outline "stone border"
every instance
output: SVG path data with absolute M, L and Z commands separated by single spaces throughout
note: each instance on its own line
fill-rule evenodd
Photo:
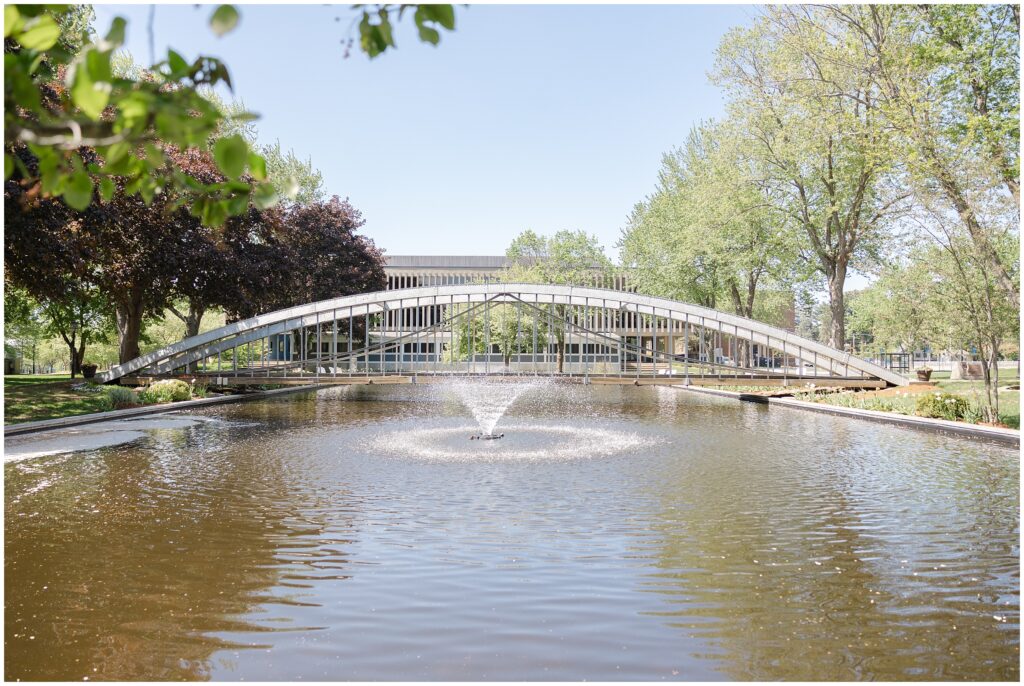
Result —
M 4 426 L 4 437 L 13 436 L 113 420 L 156 414 L 164 414 L 204 406 L 259 399 L 280 394 L 320 389 L 326 387 L 319 384 L 293 387 L 241 394 L 237 394 L 160 404 L 136 408 L 132 408 L 20 423 Z
M 928 418 L 871 410 L 866 410 L 834 406 L 823 403 L 815 403 L 786 398 L 776 398 L 732 391 L 684 386 L 673 387 L 693 392 L 731 398 L 742 401 L 793 408 L 890 424 L 929 432 L 949 434 L 989 441 L 1020 449 L 1020 431 L 995 427 L 990 427 L 939 419 Z

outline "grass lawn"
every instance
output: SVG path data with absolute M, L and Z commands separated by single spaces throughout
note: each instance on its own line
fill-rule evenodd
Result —
M 82 383 L 81 377 L 71 381 L 67 374 L 59 375 L 16 375 L 4 376 L 4 423 L 8 424 L 84 414 L 103 411 L 107 408 L 105 404 L 106 392 L 84 392 L 71 390 L 71 385 Z

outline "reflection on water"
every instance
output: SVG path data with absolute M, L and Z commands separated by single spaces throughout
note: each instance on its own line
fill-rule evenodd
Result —
M 9 679 L 751 679 L 1005 679 L 1019 677 L 1019 461 L 1014 451 L 829 416 L 743 405 L 669 389 L 551 386 L 519 396 L 499 422 L 503 441 L 468 441 L 477 428 L 463 405 L 438 386 L 337 389 L 202 411 L 207 421 L 183 428 L 150 431 L 133 444 L 5 464 L 5 675 Z

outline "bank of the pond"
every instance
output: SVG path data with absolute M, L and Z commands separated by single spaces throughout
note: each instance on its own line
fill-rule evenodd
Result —
M 949 434 L 990 441 L 1017 448 L 1020 446 L 1020 431 L 1011 429 L 900 414 L 881 411 L 860 409 L 803 401 L 787 397 L 771 397 L 757 394 L 680 385 L 673 387 L 692 392 L 731 398 L 741 401 L 758 403 L 813 411 L 828 414 L 885 423 L 933 432 Z
M 108 421 L 131 418 L 148 415 L 167 413 L 213 405 L 260 399 L 281 394 L 315 390 L 322 387 L 315 385 L 306 385 L 231 395 L 227 395 L 198 399 L 158 404 L 112 411 L 96 412 L 14 424 L 4 425 L 4 433 L 6 437 Z

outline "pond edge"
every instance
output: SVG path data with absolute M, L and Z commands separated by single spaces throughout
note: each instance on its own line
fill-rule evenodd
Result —
M 307 385 L 233 395 L 228 395 L 132 408 L 28 422 L 18 423 L 4 426 L 4 436 L 14 436 L 105 421 L 157 414 L 165 414 L 198 407 L 260 399 L 280 394 L 316 390 L 324 387 L 317 385 Z
M 989 427 L 946 420 L 920 417 L 877 411 L 833 406 L 821 403 L 814 403 L 787 398 L 776 398 L 739 392 L 679 385 L 673 385 L 672 388 L 691 392 L 730 398 L 745 402 L 750 402 L 818 412 L 822 413 L 890 424 L 934 433 L 949 434 L 988 441 L 1019 449 L 1020 445 L 1020 430 Z

